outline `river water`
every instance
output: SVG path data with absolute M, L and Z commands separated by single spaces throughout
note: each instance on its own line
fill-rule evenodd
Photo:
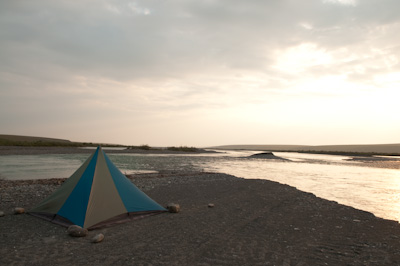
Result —
M 125 174 L 136 173 L 156 172 L 164 170 L 201 171 L 225 173 L 248 179 L 266 179 L 290 185 L 304 191 L 310 192 L 319 197 L 331 200 L 363 210 L 371 212 L 380 217 L 400 221 L 400 158 L 396 158 L 377 160 L 364 159 L 356 160 L 346 156 L 324 155 L 278 152 L 273 154 L 288 160 L 278 160 L 247 158 L 257 151 L 227 151 L 223 153 L 180 155 L 108 154 L 116 166 Z M 60 155 L 14 155 L 0 156 L 0 178 L 17 180 L 22 179 L 59 178 L 68 177 L 88 158 L 89 154 L 64 154 Z

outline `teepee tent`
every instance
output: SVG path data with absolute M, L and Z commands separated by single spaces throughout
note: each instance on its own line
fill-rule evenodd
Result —
M 137 218 L 166 211 L 165 209 L 149 197 L 139 189 L 128 179 L 123 175 L 99 146 L 96 150 L 71 177 L 66 180 L 61 187 L 31 210 L 28 212 L 32 215 L 40 217 L 65 226 L 75 224 L 85 228 L 91 229 L 115 223 L 118 223 Z

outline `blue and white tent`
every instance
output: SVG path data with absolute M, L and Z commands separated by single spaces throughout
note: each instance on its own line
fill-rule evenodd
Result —
M 31 215 L 37 216 L 65 226 L 75 224 L 85 228 L 92 229 L 111 224 L 118 223 L 144 216 L 164 212 L 167 210 L 161 206 L 139 189 L 128 179 L 122 174 L 100 147 L 99 147 L 70 178 L 66 180 L 60 188 L 30 211 Z

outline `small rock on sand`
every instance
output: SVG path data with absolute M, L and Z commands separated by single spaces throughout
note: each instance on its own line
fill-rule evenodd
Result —
M 210 208 L 212 208 L 216 206 L 212 203 L 209 203 L 208 206 Z
M 95 235 L 92 239 L 91 242 L 94 243 L 98 243 L 102 241 L 103 241 L 104 237 L 104 235 L 100 233 L 100 234 Z
M 88 230 L 77 225 L 72 225 L 68 227 L 67 231 L 70 236 L 77 237 L 84 237 L 88 234 Z
M 6 214 L 2 211 L 0 211 L 0 217 L 6 216 L 4 215 Z
M 21 214 L 25 213 L 25 209 L 21 207 L 17 207 L 15 208 L 14 209 L 14 214 Z
M 180 212 L 180 205 L 178 204 L 173 203 L 169 203 L 166 208 L 167 208 L 170 213 L 176 213 Z

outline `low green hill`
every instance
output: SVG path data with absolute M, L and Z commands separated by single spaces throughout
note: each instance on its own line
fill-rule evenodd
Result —
M 0 146 L 81 146 L 82 144 L 63 139 L 50 138 L 40 137 L 28 136 L 10 135 L 0 134 Z
M 28 136 L 12 135 L 0 134 L 0 146 L 15 146 L 38 147 L 52 147 L 50 146 L 59 147 L 95 147 L 99 145 L 106 147 L 126 147 L 125 145 L 115 144 L 100 143 L 74 142 L 69 140 L 53 138 L 42 137 Z

